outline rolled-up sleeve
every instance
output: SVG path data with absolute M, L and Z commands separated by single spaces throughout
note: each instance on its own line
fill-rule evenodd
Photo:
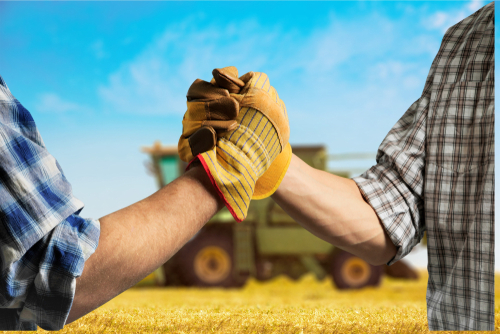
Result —
M 63 328 L 72 305 L 76 286 L 76 278 L 81 276 L 85 262 L 95 250 L 98 242 L 100 227 L 98 220 L 88 219 L 83 218 L 76 214 L 72 214 L 60 223 L 26 252 L 21 259 L 12 266 L 11 274 L 6 280 L 6 286 L 15 294 L 8 296 L 13 300 L 18 300 L 16 315 L 9 319 L 18 330 L 36 330 L 38 326 L 47 330 L 58 330 Z M 3 312 L 11 309 L 0 309 L 0 318 L 2 318 Z
M 81 275 L 86 261 L 97 247 L 100 233 L 100 221 L 79 217 L 84 204 L 73 196 L 71 186 L 57 161 L 47 150 L 30 114 L 13 96 L 0 76 L 0 330 L 36 330 L 38 326 L 48 330 L 58 330 L 63 328 L 74 298 L 77 277 Z
M 387 233 L 397 248 L 397 253 L 386 265 L 391 265 L 407 255 L 421 240 L 425 231 L 423 195 L 425 160 L 426 123 L 429 101 L 429 94 L 423 94 L 406 112 L 390 131 L 378 149 L 376 160 L 377 164 L 358 177 L 353 178 L 365 199 L 374 209 Z

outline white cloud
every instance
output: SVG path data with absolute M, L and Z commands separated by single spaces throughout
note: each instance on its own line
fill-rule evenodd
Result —
M 478 10 L 482 7 L 484 6 L 484 2 L 481 0 L 473 0 L 468 4 L 467 8 L 471 11 L 474 12 Z
M 289 81 L 292 76 L 296 86 L 307 84 L 316 85 L 322 82 L 331 82 L 342 65 L 356 57 L 376 57 L 387 53 L 390 48 L 394 48 L 394 26 L 390 19 L 374 14 L 361 25 L 356 20 L 340 20 L 332 15 L 329 25 L 318 29 L 306 36 L 298 31 L 284 31 L 279 27 L 265 27 L 253 20 L 242 22 L 229 22 L 224 26 L 210 26 L 196 29 L 193 16 L 179 24 L 170 26 L 144 50 L 129 62 L 122 64 L 118 70 L 110 75 L 106 84 L 99 87 L 98 91 L 105 109 L 128 113 L 157 115 L 168 114 L 182 115 L 185 111 L 185 95 L 190 84 L 197 78 L 210 80 L 212 68 L 233 65 L 238 67 L 242 74 L 250 70 L 267 72 L 270 76 L 273 83 Z M 365 66 L 361 58 L 360 67 Z
M 423 20 L 423 25 L 431 29 L 437 29 L 444 33 L 449 28 L 455 24 L 459 22 L 479 9 L 484 6 L 484 1 L 480 0 L 473 0 L 460 7 L 453 11 L 447 12 L 437 12 L 429 17 Z
M 265 39 L 259 39 L 257 34 L 252 34 L 251 30 L 260 28 L 250 21 L 242 23 L 236 28 L 234 24 L 229 24 L 222 29 L 211 27 L 198 31 L 192 30 L 188 24 L 192 19 L 167 29 L 133 60 L 122 65 L 119 70 L 109 76 L 108 83 L 99 87 L 98 92 L 106 109 L 127 113 L 160 115 L 165 114 L 176 114 L 181 115 L 186 111 L 185 96 L 189 85 L 197 78 L 211 80 L 211 70 L 216 67 L 235 65 L 244 73 L 246 69 L 252 69 L 261 68 L 268 60 L 263 48 L 270 47 L 277 37 L 273 37 L 272 33 L 267 35 Z
M 391 43 L 394 35 L 392 32 L 393 26 L 393 22 L 386 18 L 375 15 L 368 18 L 366 24 L 360 25 L 360 21 L 354 21 L 341 22 L 332 15 L 330 25 L 325 28 L 316 30 L 305 42 L 302 51 L 300 65 L 309 71 L 314 72 L 318 71 L 323 73 L 330 71 L 341 64 L 359 55 L 369 55 L 370 57 L 384 53 Z
M 120 112 L 139 114 L 149 114 L 178 113 L 183 109 L 181 103 L 183 99 L 180 90 L 176 89 L 176 78 L 169 75 L 170 66 L 155 57 L 140 57 L 143 58 L 124 66 L 118 71 L 110 75 L 108 85 L 99 87 L 98 91 L 99 95 L 103 101 L 105 109 L 110 109 Z M 181 85 L 185 89 L 186 85 Z
M 54 93 L 46 93 L 39 95 L 35 104 L 35 110 L 39 112 L 46 113 L 58 113 L 60 114 L 72 112 L 88 112 L 89 108 L 63 99 Z

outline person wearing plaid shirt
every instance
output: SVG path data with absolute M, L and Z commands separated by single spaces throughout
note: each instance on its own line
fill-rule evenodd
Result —
M 72 304 L 74 289 L 74 279 L 81 275 L 84 263 L 97 247 L 100 227 L 97 220 L 85 219 L 79 216 L 84 204 L 72 195 L 71 188 L 58 163 L 48 152 L 29 112 L 13 97 L 3 79 L 0 76 L 0 262 L 1 266 L 0 295 L 0 329 L 36 330 L 36 324 L 44 328 L 51 329 L 62 328 Z
M 144 200 L 99 219 L 86 219 L 79 216 L 84 204 L 73 196 L 71 186 L 58 163 L 45 146 L 31 115 L 11 93 L 4 80 L 0 76 L 0 264 L 1 268 L 0 289 L 0 330 L 36 330 L 38 326 L 47 330 L 58 330 L 108 301 L 138 282 L 164 263 L 204 225 L 224 204 L 217 194 L 202 167 L 194 167 L 176 180 Z
M 274 197 L 280 206 L 311 232 L 335 245 L 376 265 L 383 264 L 391 265 L 403 258 L 418 244 L 427 230 L 428 269 L 427 308 L 429 330 L 494 330 L 494 3 L 492 2 L 448 29 L 428 75 L 422 95 L 406 112 L 390 131 L 380 146 L 376 158 L 377 164 L 358 177 L 348 180 L 314 170 L 295 157 L 280 187 Z

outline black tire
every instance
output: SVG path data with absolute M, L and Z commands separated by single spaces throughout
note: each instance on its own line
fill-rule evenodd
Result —
M 338 289 L 359 289 L 368 286 L 379 286 L 384 269 L 383 266 L 375 266 L 368 263 L 362 259 L 351 254 L 345 251 L 340 251 L 333 256 L 330 265 L 330 273 L 332 276 L 334 283 Z
M 212 287 L 229 287 L 240 286 L 243 284 L 235 280 L 233 275 L 234 261 L 232 232 L 221 229 L 202 230 L 193 240 L 192 240 L 185 245 L 176 255 L 177 268 L 179 276 L 184 284 L 189 286 Z

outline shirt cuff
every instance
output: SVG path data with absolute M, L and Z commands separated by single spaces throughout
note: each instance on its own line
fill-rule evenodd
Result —
M 410 206 L 416 207 L 419 200 L 411 196 L 409 190 L 404 187 L 404 182 L 400 181 L 398 173 L 384 164 L 379 164 L 374 166 L 360 176 L 353 178 L 359 188 L 362 195 L 368 204 L 373 208 L 386 232 L 397 249 L 397 253 L 387 264 L 389 266 L 403 258 L 420 242 L 422 232 L 418 227 L 418 213 L 410 211 Z

